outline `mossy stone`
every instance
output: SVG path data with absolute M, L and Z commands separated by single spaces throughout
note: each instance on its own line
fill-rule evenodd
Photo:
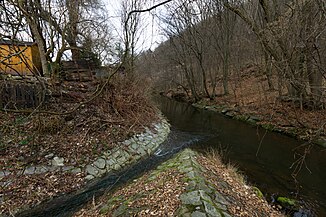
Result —
M 315 140 L 315 144 L 316 144 L 322 147 L 326 148 L 326 139 L 320 139 L 316 141 Z
M 246 122 L 252 125 L 256 125 L 257 121 L 254 120 L 250 118 L 246 120 Z
M 191 216 L 192 217 L 204 217 L 208 216 L 204 213 L 199 211 L 196 211 L 192 213 Z
M 262 128 L 267 129 L 265 130 L 273 131 L 275 127 L 274 125 L 270 124 L 262 124 L 262 126 L 261 124 Z
M 183 204 L 191 205 L 196 206 L 196 205 L 200 205 L 202 204 L 199 193 L 198 191 L 195 191 L 191 192 L 185 193 L 180 196 L 180 200 L 181 200 Z
M 255 187 L 253 187 L 253 189 L 255 193 L 259 198 L 263 199 L 264 197 L 263 193 L 261 192 L 259 188 Z
M 277 202 L 279 202 L 281 206 L 286 207 L 291 207 L 296 206 L 296 202 L 297 204 L 296 200 L 285 197 L 278 197 L 277 200 Z
M 248 116 L 242 115 L 238 115 L 234 117 L 236 120 L 245 121 L 248 119 Z
M 180 206 L 176 212 L 176 216 L 184 216 L 188 214 L 189 217 L 190 215 L 190 210 L 185 206 L 181 206 L 181 208 Z
M 127 215 L 128 211 L 128 206 L 126 204 L 122 204 L 119 208 L 118 206 L 118 209 L 115 210 L 112 215 L 113 217 L 124 216 L 129 216 Z
M 216 209 L 212 203 L 207 201 L 202 202 L 204 203 L 205 212 L 210 215 L 213 216 L 217 217 L 221 217 L 222 216 L 219 211 L 220 210 Z

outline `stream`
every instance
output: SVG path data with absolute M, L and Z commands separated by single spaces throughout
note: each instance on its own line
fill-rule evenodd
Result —
M 169 135 L 166 141 L 161 144 L 155 152 L 154 154 L 149 157 L 138 162 L 130 167 L 118 172 L 112 172 L 106 175 L 105 177 L 96 179 L 92 182 L 88 184 L 80 190 L 69 194 L 58 196 L 55 198 L 48 201 L 45 201 L 38 205 L 28 210 L 26 210 L 15 215 L 17 217 L 62 217 L 71 216 L 88 202 L 95 198 L 107 193 L 128 182 L 140 176 L 146 172 L 156 167 L 171 157 L 182 149 L 208 140 L 210 136 L 184 132 L 177 130 L 172 127 Z
M 265 195 L 268 201 L 274 201 L 276 196 L 283 196 L 291 198 L 296 198 L 304 208 L 298 212 L 292 215 L 296 217 L 303 216 L 326 216 L 326 150 L 319 147 L 313 147 L 310 151 L 302 168 L 296 178 L 297 185 L 291 175 L 292 171 L 291 166 L 299 156 L 304 150 L 303 142 L 277 133 L 264 130 L 236 120 L 231 119 L 212 111 L 197 109 L 187 104 L 174 101 L 164 98 L 159 98 L 157 101 L 161 110 L 175 128 L 187 132 L 194 134 L 207 134 L 214 135 L 209 139 L 194 147 L 199 150 L 208 149 L 222 151 L 223 158 L 226 163 L 230 162 L 242 171 L 250 183 L 258 187 Z
M 306 159 L 306 163 L 297 177 L 298 185 L 296 185 L 291 175 L 292 170 L 290 168 L 294 161 L 295 152 L 300 153 L 300 146 L 304 143 L 283 135 L 266 131 L 232 119 L 211 111 L 197 109 L 187 104 L 174 101 L 162 97 L 155 99 L 160 109 L 172 125 L 168 138 L 157 150 L 153 155 L 120 172 L 110 174 L 89 184 L 85 188 L 70 194 L 57 197 L 49 201 L 46 201 L 31 209 L 17 214 L 18 217 L 36 216 L 55 216 L 59 217 L 70 216 L 89 201 L 124 184 L 157 166 L 162 162 L 170 158 L 177 152 L 186 147 L 191 147 L 199 151 L 212 150 L 222 151 L 223 158 L 226 163 L 230 162 L 242 171 L 250 183 L 258 187 L 265 195 L 268 201 L 272 201 L 278 195 L 297 199 L 302 203 L 303 209 L 299 212 L 293 214 L 293 217 L 326 216 L 326 174 L 323 170 L 326 166 L 325 148 L 313 147 Z

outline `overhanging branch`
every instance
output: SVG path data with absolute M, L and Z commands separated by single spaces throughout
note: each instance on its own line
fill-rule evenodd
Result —
M 128 23 L 130 18 L 132 14 L 137 13 L 142 13 L 151 11 L 163 5 L 173 1 L 174 0 L 166 0 L 162 2 L 145 9 L 139 9 L 131 10 L 128 14 L 127 18 L 124 23 L 124 31 L 127 32 L 128 30 Z M 127 56 L 129 52 L 129 48 L 128 46 L 129 42 L 128 35 L 126 34 L 127 36 L 125 46 L 125 50 L 124 55 L 122 61 L 124 63 L 127 58 Z
M 157 8 L 163 5 L 173 1 L 174 0 L 167 0 L 165 1 L 164 1 L 158 4 L 146 9 L 136 9 L 129 12 L 128 15 L 126 22 L 128 22 L 129 18 L 133 13 L 137 13 L 148 12 Z

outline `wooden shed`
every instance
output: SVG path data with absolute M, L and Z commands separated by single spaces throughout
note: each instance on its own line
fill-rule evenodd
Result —
M 33 74 L 41 71 L 42 67 L 39 53 L 37 44 L 32 42 L 13 41 L 9 40 L 0 40 L 0 74 L 24 75 L 33 75 Z

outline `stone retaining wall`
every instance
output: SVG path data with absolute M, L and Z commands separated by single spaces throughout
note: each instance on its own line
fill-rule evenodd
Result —
M 196 161 L 197 153 L 189 149 L 185 149 L 178 157 L 178 162 L 180 163 L 178 167 L 179 170 L 186 175 L 186 180 L 188 184 L 186 192 L 180 195 L 181 205 L 177 212 L 177 216 L 205 217 L 223 217 L 221 216 L 227 217 L 231 216 L 227 210 L 230 203 L 223 195 L 216 191 L 214 187 L 203 177 L 202 173 L 208 172 Z
M 119 170 L 126 166 L 134 163 L 141 158 L 154 152 L 160 144 L 165 141 L 170 131 L 170 124 L 162 117 L 160 117 L 160 122 L 153 125 L 153 130 L 146 128 L 145 132 L 135 135 L 131 138 L 119 144 L 115 148 L 104 153 L 90 164 L 85 166 L 70 166 L 64 165 L 65 159 L 51 154 L 44 157 L 48 159 L 48 165 L 31 165 L 18 172 L 18 174 L 27 175 L 41 174 L 49 172 L 58 171 L 66 173 L 81 173 L 85 172 L 87 174 L 85 178 L 86 180 L 90 180 L 96 177 L 100 177 L 107 173 L 115 170 Z M 1 178 L 10 175 L 10 171 L 0 171 L 0 187 L 6 185 L 11 184 L 10 180 L 6 182 L 1 182 Z
M 259 126 L 265 129 L 266 130 L 278 133 L 284 134 L 290 137 L 300 140 L 312 142 L 317 145 L 322 146 L 320 147 L 326 148 L 326 136 L 324 135 L 320 135 L 315 138 L 314 137 L 312 141 L 310 141 L 311 137 L 307 137 L 307 133 L 302 134 L 302 131 L 300 134 L 298 131 L 299 128 L 292 127 L 287 129 L 288 128 L 283 128 L 272 123 L 264 123 L 264 119 L 258 116 L 254 115 L 245 114 L 241 114 L 238 109 L 230 108 L 228 108 L 224 106 L 217 106 L 202 105 L 194 102 L 193 106 L 200 109 L 203 109 L 215 112 L 222 114 L 227 117 L 233 119 L 248 123 L 254 126 Z
M 154 124 L 154 131 L 147 128 L 145 132 L 140 134 L 135 135 L 131 138 L 121 143 L 114 149 L 104 153 L 99 157 L 91 164 L 86 166 L 86 170 L 87 174 L 86 179 L 90 180 L 96 177 L 100 177 L 104 174 L 115 170 L 119 170 L 126 166 L 134 163 L 141 158 L 152 153 L 156 150 L 159 145 L 165 141 L 170 131 L 170 125 L 166 120 L 162 118 L 160 123 Z
M 217 191 L 212 184 L 203 177 L 203 173 L 207 172 L 196 160 L 198 153 L 189 149 L 185 149 L 174 157 L 164 162 L 151 172 L 145 180 L 140 181 L 140 183 L 146 183 L 149 190 L 145 193 L 149 195 L 144 196 L 144 190 L 131 192 L 131 194 L 117 196 L 108 194 L 104 197 L 107 197 L 106 203 L 99 207 L 99 212 L 102 214 L 109 215 L 114 217 L 133 216 L 138 214 L 143 211 L 146 211 L 155 213 L 156 208 L 154 204 L 148 205 L 138 201 L 142 201 L 147 197 L 152 197 L 156 190 L 162 186 L 166 186 L 166 192 L 172 190 L 164 183 L 158 184 L 156 180 L 160 179 L 159 182 L 163 180 L 167 181 L 168 179 L 161 176 L 161 173 L 170 174 L 169 170 L 176 170 L 183 176 L 182 181 L 185 185 L 185 191 L 180 195 L 176 195 L 176 198 L 180 199 L 181 203 L 174 213 L 174 216 L 189 217 L 228 217 L 232 216 L 228 212 L 228 208 L 231 204 L 228 197 L 227 198 Z M 168 193 L 166 194 L 162 194 L 162 198 L 156 198 L 161 201 Z M 170 204 L 169 198 L 165 198 L 164 201 Z M 168 216 L 165 209 L 160 216 L 164 214 Z M 148 202 L 153 204 L 153 199 Z M 137 179 L 132 183 L 138 183 Z M 131 204 L 139 204 L 135 206 Z

